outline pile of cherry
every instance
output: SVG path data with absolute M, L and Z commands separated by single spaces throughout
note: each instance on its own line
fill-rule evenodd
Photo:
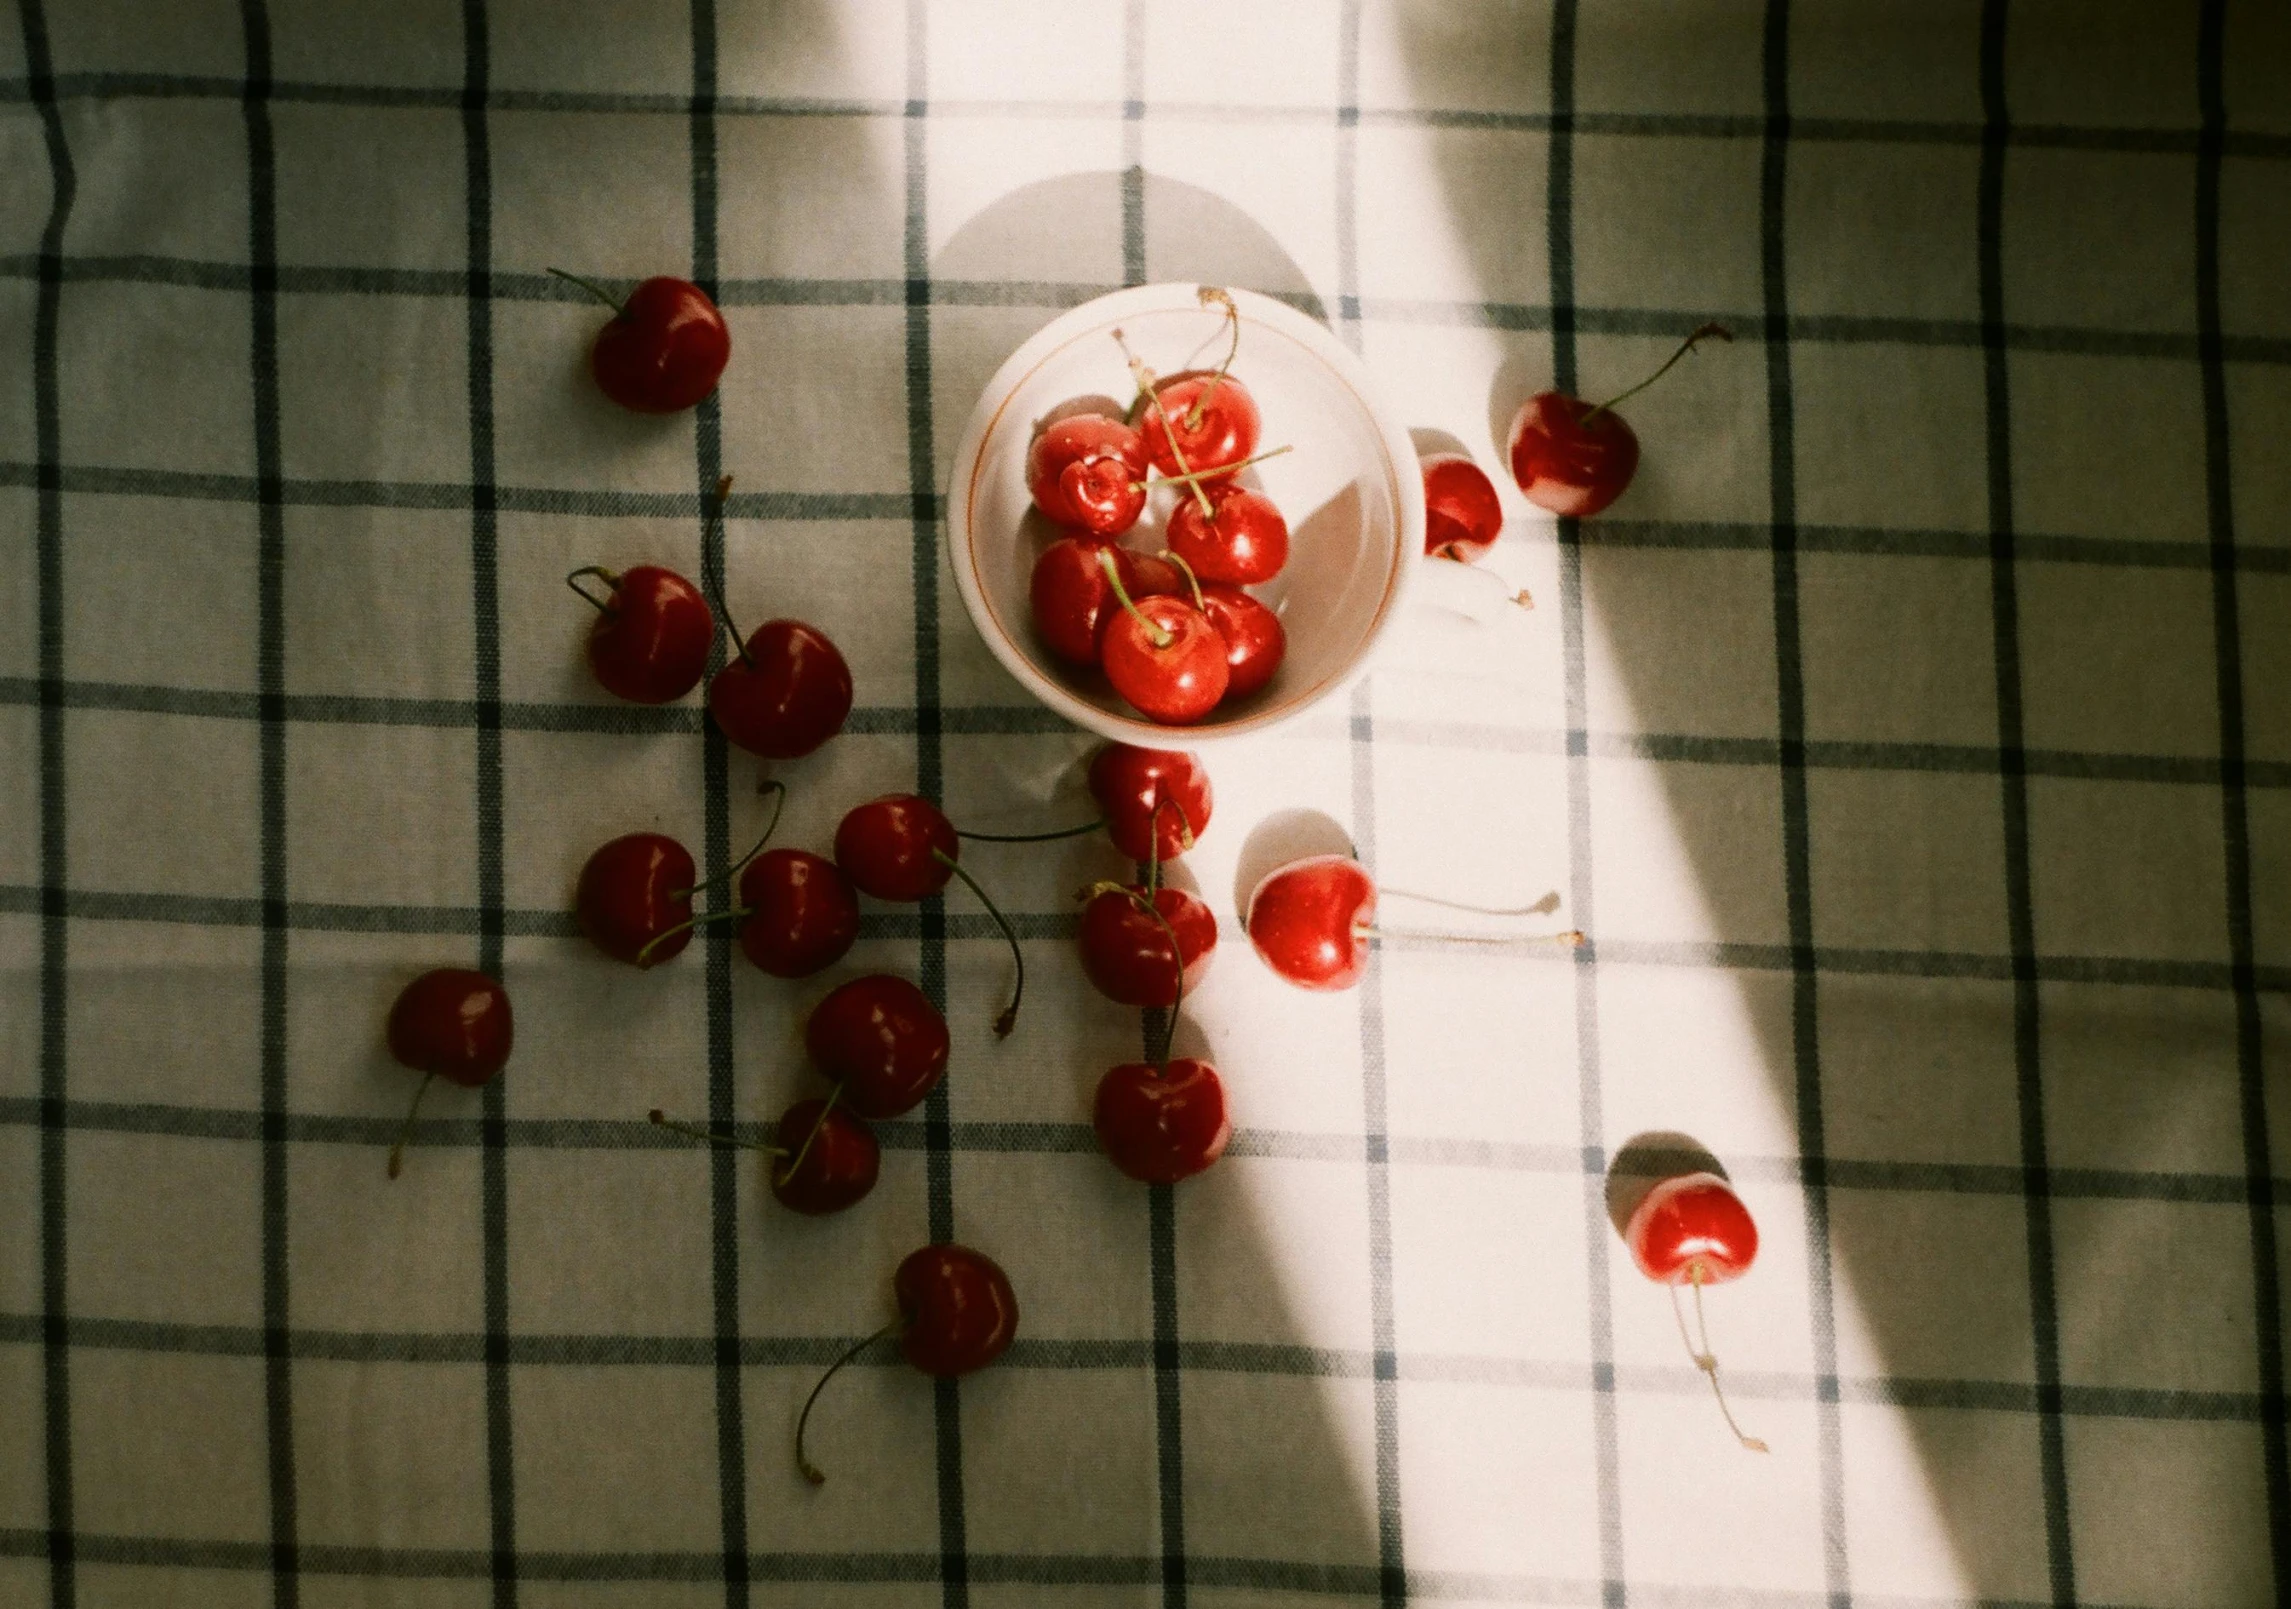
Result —
M 1002 928 L 1017 975 L 994 1032 L 1009 1035 L 1024 997 L 1024 954 L 1009 923 L 959 862 L 962 840 L 1033 841 L 1104 831 L 1123 857 L 1146 868 L 1140 881 L 1101 880 L 1083 890 L 1078 940 L 1084 973 L 1109 1001 L 1166 1014 L 1157 1057 L 1113 1066 L 1098 1083 L 1091 1121 L 1103 1152 L 1124 1175 L 1166 1186 L 1215 1164 L 1233 1133 L 1222 1080 L 1207 1059 L 1171 1056 L 1180 1010 L 1217 947 L 1217 920 L 1200 898 L 1163 882 L 1162 868 L 1192 849 L 1212 817 L 1210 778 L 1195 754 L 1107 744 L 1087 771 L 1098 821 L 1033 835 L 964 834 L 929 800 L 897 793 L 857 804 L 842 817 L 829 855 L 768 846 L 786 791 L 767 779 L 772 821 L 748 854 L 704 879 L 686 847 L 664 833 L 630 833 L 596 848 L 580 874 L 574 908 L 580 930 L 603 955 L 643 970 L 673 961 L 703 923 L 737 920 L 740 952 L 770 977 L 810 979 L 845 957 L 860 932 L 859 897 L 919 903 L 960 877 Z M 1187 723 L 1266 684 L 1285 648 L 1279 618 L 1241 588 L 1273 578 L 1287 559 L 1288 529 L 1271 501 L 1231 477 L 1260 458 L 1257 406 L 1229 371 L 1239 343 L 1239 312 L 1222 290 L 1202 293 L 1232 319 L 1233 341 L 1220 370 L 1158 379 L 1132 356 L 1140 399 L 1129 420 L 1080 413 L 1048 424 L 1029 452 L 1029 483 L 1041 511 L 1069 530 L 1043 552 L 1032 581 L 1036 627 L 1061 658 L 1099 666 L 1126 700 L 1159 722 Z M 619 572 L 587 565 L 566 580 L 596 610 L 585 652 L 599 683 L 621 699 L 656 705 L 685 697 L 705 676 L 721 630 L 735 649 L 708 683 L 707 712 L 727 741 L 768 761 L 807 756 L 842 731 L 854 701 L 849 666 L 824 631 L 796 619 L 771 619 L 746 636 L 683 575 L 647 564 Z M 881 972 L 840 983 L 806 1017 L 805 1051 L 828 1090 L 788 1106 L 767 1145 L 649 1113 L 652 1123 L 707 1141 L 762 1150 L 773 1197 L 799 1214 L 841 1213 L 866 1198 L 878 1179 L 881 1152 L 870 1125 L 909 1113 L 942 1083 L 952 1047 L 945 1016 L 911 980 Z M 1008 1275 L 984 1252 L 944 1243 L 910 1253 L 892 1276 L 897 1317 L 829 1367 L 798 1417 L 795 1457 L 808 1480 L 824 1479 L 804 1453 L 804 1426 L 826 1380 L 887 1336 L 921 1373 L 950 1379 L 993 1363 L 1014 1339 L 1019 1308 Z M 729 357 L 729 331 L 699 286 L 663 277 L 643 282 L 623 303 L 578 280 L 616 310 L 592 346 L 592 371 L 605 394 L 636 412 L 677 412 L 711 394 Z M 1251 894 L 1244 924 L 1256 953 L 1281 976 L 1308 990 L 1348 989 L 1365 973 L 1373 938 L 1413 936 L 1377 929 L 1375 883 L 1350 856 L 1322 855 L 1276 869 Z M 395 1179 L 432 1080 L 479 1088 L 503 1071 L 513 1046 L 513 1015 L 504 985 L 481 971 L 442 967 L 408 982 L 390 1009 L 385 1038 L 393 1058 L 423 1076 L 387 1165 Z M 1625 1238 L 1649 1278 L 1694 1292 L 1747 1272 L 1758 1238 L 1749 1214 L 1723 1178 L 1699 1172 L 1660 1181 L 1630 1219 Z M 1580 516 L 1604 507 L 1631 477 L 1638 445 L 1617 415 L 1547 392 L 1524 407 L 1510 444 L 1516 476 L 1534 501 Z M 1484 554 L 1502 524 L 1492 486 L 1467 456 L 1427 458 L 1428 550 L 1464 560 Z M 1183 491 L 1156 556 L 1119 545 L 1145 506 L 1150 466 Z M 693 897 L 728 881 L 736 891 L 727 908 L 698 915 Z M 1707 1334 L 1687 1349 L 1718 1389 Z M 1474 942 L 1582 943 L 1575 932 Z M 711 518 L 721 520 L 732 482 L 718 484 Z

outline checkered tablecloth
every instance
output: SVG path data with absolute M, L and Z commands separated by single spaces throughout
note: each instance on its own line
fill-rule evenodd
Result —
M 784 0 L 19 0 L 0 60 L 0 1605 L 74 1605 L 2021 1604 L 2256 1606 L 2291 1590 L 2283 1303 L 2291 963 L 2291 24 L 2282 5 L 1915 4 Z M 1611 514 L 1556 525 L 1513 496 L 1495 565 L 1540 605 L 1507 627 L 1418 618 L 1344 707 L 1212 759 L 1217 817 L 1189 868 L 1224 935 L 1181 1042 L 1211 1050 L 1238 1107 L 1232 1154 L 1174 1191 L 1116 1177 L 1087 1129 L 1088 1091 L 1142 1030 L 1088 989 L 1071 950 L 1073 887 L 1119 869 L 1095 841 L 966 855 L 1016 913 L 1036 979 L 1016 1037 L 988 1036 L 1008 957 L 973 903 L 871 908 L 850 971 L 899 970 L 947 1002 L 957 1055 L 942 1091 L 890 1125 L 874 1197 L 822 1222 L 778 1210 L 749 1156 L 702 1152 L 644 1122 L 655 1104 L 759 1134 L 810 1078 L 794 1034 L 818 989 L 762 979 L 716 934 L 657 974 L 616 968 L 573 935 L 569 889 L 596 843 L 657 827 L 719 864 L 757 828 L 756 769 L 682 706 L 615 705 L 586 676 L 568 568 L 653 560 L 722 580 L 737 618 L 807 617 L 840 641 L 859 684 L 850 732 L 794 765 L 782 842 L 820 849 L 858 798 L 915 787 L 985 831 L 1080 820 L 1079 737 L 1024 701 L 962 617 L 938 541 L 951 443 L 995 363 L 1061 307 L 1164 278 L 1248 284 L 1328 318 L 1415 426 L 1496 466 L 1505 420 L 1537 388 L 1619 391 L 1704 318 L 1734 329 L 1630 406 L 1646 464 Z M 1573 955 L 1394 944 L 1350 995 L 1291 991 L 1250 955 L 1235 914 L 1254 872 L 1348 838 L 1390 891 L 1555 915 L 1593 938 Z M 1695 1145 L 1716 1154 L 1763 1225 L 1759 1266 L 1709 1303 L 1732 1398 L 1771 1456 L 1740 1452 L 1609 1218 L 1608 1164 Z M 935 1388 L 878 1347 L 821 1402 L 816 1492 L 793 1469 L 793 1416 L 823 1363 L 886 1320 L 896 1259 L 939 1237 L 988 1249 L 1017 1283 L 1022 1338 L 994 1370 Z M 548 267 L 616 282 L 683 272 L 716 290 L 735 346 L 719 397 L 665 422 L 618 413 L 584 374 L 597 309 Z M 484 1093 L 434 1092 L 402 1180 L 382 1167 L 411 1083 L 381 1047 L 386 1005 L 413 972 L 448 962 L 500 970 L 519 1013 L 515 1060 Z M 1395 926 L 1522 926 L 1388 896 Z M 738 486 L 720 536 L 700 498 L 727 471 Z

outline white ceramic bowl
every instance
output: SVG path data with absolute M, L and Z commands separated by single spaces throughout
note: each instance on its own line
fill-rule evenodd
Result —
M 1109 294 L 1064 313 L 1033 336 L 995 373 L 964 429 L 952 463 L 948 531 L 954 575 L 963 602 L 990 649 L 1031 694 L 1070 721 L 1109 738 L 1150 747 L 1190 746 L 1267 731 L 1339 692 L 1363 670 L 1425 566 L 1422 476 L 1406 426 L 1382 403 L 1364 366 L 1326 327 L 1281 302 L 1234 290 L 1243 328 L 1233 374 L 1247 383 L 1263 414 L 1263 450 L 1289 443 L 1293 450 L 1242 474 L 1277 503 L 1291 527 L 1291 555 L 1279 577 L 1250 590 L 1280 615 L 1288 638 L 1284 663 L 1268 686 L 1188 727 L 1163 726 L 1139 716 L 1095 673 L 1070 668 L 1042 647 L 1030 621 L 1029 582 L 1036 557 L 1060 532 L 1033 509 L 1023 466 L 1032 437 L 1066 404 L 1089 395 L 1128 401 L 1136 392 L 1114 331 L 1159 375 L 1217 364 L 1226 348 L 1226 316 L 1191 284 L 1159 284 Z M 1176 493 L 1160 487 L 1125 545 L 1154 552 Z

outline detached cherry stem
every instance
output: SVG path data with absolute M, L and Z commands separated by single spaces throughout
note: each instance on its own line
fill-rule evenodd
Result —
M 547 272 L 584 290 L 615 312 L 616 316 L 621 315 L 625 310 L 623 303 L 590 279 L 550 266 Z
M 903 1321 L 896 1320 L 851 1346 L 833 1362 L 812 1389 L 799 1415 L 795 1444 L 795 1455 L 798 1468 L 805 1480 L 813 1486 L 824 1485 L 826 1474 L 808 1459 L 805 1450 L 805 1434 L 812 1409 L 828 1382 L 846 1366 L 875 1344 L 899 1331 Z
M 725 629 L 730 634 L 737 657 L 751 671 L 755 669 L 755 663 L 747 649 L 744 638 L 735 625 L 726 599 L 722 579 L 719 575 L 714 602 Z M 714 501 L 709 511 L 704 536 L 708 528 L 720 531 L 734 482 L 733 476 L 726 474 L 719 478 L 714 489 Z M 705 565 L 702 573 L 705 580 Z
M 1767 1443 L 1744 1432 L 1731 1412 L 1718 1379 L 1718 1362 L 1710 1347 L 1702 1297 L 1705 1271 L 1699 1259 L 1689 1264 L 1689 1281 L 1693 1289 L 1696 1329 L 1700 1337 L 1700 1344 L 1689 1338 L 1676 1284 L 1668 1286 L 1682 1339 L 1694 1363 L 1707 1377 L 1727 1426 L 1746 1450 L 1764 1454 L 1771 1451 Z
M 1197 395 L 1185 418 L 1186 429 L 1197 428 L 1203 411 L 1212 396 L 1226 378 L 1237 353 L 1241 330 L 1239 311 L 1229 292 L 1219 287 L 1200 287 L 1198 299 L 1204 306 L 1221 305 L 1225 311 L 1229 325 L 1230 337 L 1228 351 L 1218 370 Z
M 1105 819 L 1101 818 L 1082 825 L 1045 832 L 1028 834 L 994 834 L 957 829 L 958 838 L 968 841 L 1000 843 L 1026 843 L 1054 841 L 1084 836 L 1105 826 Z
M 787 792 L 785 784 L 779 780 L 767 778 L 759 785 L 758 794 L 771 794 L 774 800 L 771 817 L 760 837 L 746 853 L 719 872 L 674 896 L 680 898 L 688 898 L 733 877 L 761 852 L 774 834 L 784 808 Z
M 411 1138 L 417 1114 L 427 1090 L 436 1076 L 434 1072 L 427 1072 L 417 1087 L 401 1130 L 389 1154 L 387 1165 L 387 1177 L 394 1180 L 401 1175 L 404 1152 Z
M 993 1025 L 997 1038 L 1007 1038 L 1014 1028 L 1021 1004 L 1025 985 L 1024 954 L 1016 934 L 1010 923 L 981 885 L 954 858 L 935 848 L 931 855 L 968 886 L 994 920 L 1008 943 L 1014 962 L 1016 978 L 1010 1001 Z
M 1098 555 L 1098 563 L 1123 609 L 1143 626 L 1156 649 L 1168 649 L 1175 640 L 1170 632 L 1143 615 L 1129 595 L 1120 578 L 1117 566 L 1109 551 L 1101 551 Z
M 1161 419 L 1172 457 L 1182 474 L 1190 476 L 1192 472 L 1177 441 L 1175 430 L 1156 390 L 1158 383 L 1153 372 L 1131 351 L 1121 330 L 1115 329 L 1113 336 L 1123 353 L 1141 393 L 1154 414 Z M 1214 510 L 1198 481 L 1188 481 L 1189 486 L 1205 517 L 1213 517 Z
M 599 578 L 610 588 L 618 589 L 620 574 L 601 566 L 589 565 L 571 571 L 566 578 L 567 585 L 601 614 L 609 616 L 613 612 L 609 600 L 600 600 L 579 583 L 581 578 L 592 576 Z
M 1706 338 L 1717 338 L 1731 343 L 1733 339 L 1730 330 L 1715 321 L 1700 326 L 1690 334 L 1673 354 L 1649 376 L 1625 391 L 1589 409 L 1577 422 L 1583 424 L 1651 386 Z

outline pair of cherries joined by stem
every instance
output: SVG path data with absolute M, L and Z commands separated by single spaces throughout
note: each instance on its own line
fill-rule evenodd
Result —
M 1371 940 L 1480 944 L 1499 947 L 1557 945 L 1573 949 L 1585 941 L 1580 931 L 1528 935 L 1460 934 L 1384 929 L 1376 925 L 1378 890 L 1369 872 L 1350 856 L 1330 854 L 1293 861 L 1268 875 L 1252 892 L 1243 923 L 1253 947 L 1267 965 L 1290 983 L 1314 991 L 1339 991 L 1356 985 L 1368 966 Z
M 514 1046 L 514 1021 L 508 993 L 499 980 L 478 970 L 443 968 L 425 972 L 406 984 L 394 1001 L 386 1024 L 386 1043 L 394 1060 L 422 1074 L 402 1128 L 388 1156 L 387 1173 L 392 1180 L 399 1176 L 421 1104 L 433 1080 L 440 1077 L 467 1088 L 483 1087 L 503 1070 Z
M 1623 1236 L 1637 1266 L 1646 1277 L 1669 1288 L 1681 1338 L 1694 1362 L 1707 1378 L 1729 1429 L 1747 1451 L 1768 1452 L 1767 1443 L 1743 1432 L 1733 1416 L 1718 1380 L 1718 1362 L 1710 1346 L 1702 1299 L 1703 1286 L 1736 1280 L 1748 1272 L 1757 1254 L 1759 1238 L 1754 1219 L 1727 1181 L 1713 1172 L 1697 1172 L 1661 1179 L 1646 1193 L 1626 1222 Z M 1696 1336 L 1690 1338 L 1678 1291 L 1683 1286 L 1692 1289 Z
M 1172 1184 L 1206 1170 L 1223 1155 L 1232 1133 L 1224 1086 L 1213 1064 L 1204 1058 L 1172 1056 L 1180 1006 L 1215 948 L 1216 926 L 1210 909 L 1193 895 L 1160 884 L 1155 862 L 1143 887 L 1106 883 L 1091 889 L 1079 934 L 1085 969 L 1099 990 L 1118 1003 L 1168 1009 L 1159 1054 L 1154 1060 L 1117 1064 L 1101 1077 L 1093 1102 L 1092 1126 L 1103 1152 L 1124 1175 L 1152 1184 Z

